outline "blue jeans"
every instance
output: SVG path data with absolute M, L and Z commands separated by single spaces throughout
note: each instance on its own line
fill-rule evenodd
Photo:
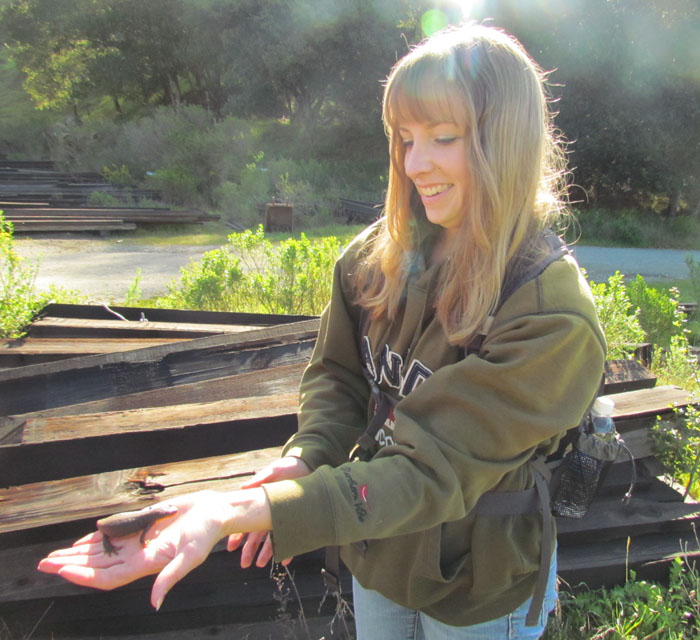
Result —
M 541 636 L 546 626 L 548 615 L 554 608 L 557 600 L 556 583 L 556 575 L 557 565 L 555 552 L 552 559 L 547 587 L 538 626 L 529 627 L 525 626 L 525 619 L 532 599 L 528 600 L 511 613 L 500 618 L 474 625 L 457 627 L 445 624 L 419 611 L 408 609 L 394 603 L 375 591 L 366 589 L 353 579 L 353 594 L 357 640 L 533 640 Z

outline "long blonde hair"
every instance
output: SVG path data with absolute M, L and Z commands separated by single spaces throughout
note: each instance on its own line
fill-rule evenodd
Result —
M 544 86 L 545 75 L 515 39 L 496 28 L 470 24 L 438 33 L 415 48 L 397 63 L 386 82 L 383 105 L 383 121 L 389 141 L 390 168 L 384 215 L 375 238 L 355 274 L 358 301 L 374 318 L 394 315 L 400 305 L 408 274 L 405 266 L 415 249 L 412 220 L 425 214 L 416 190 L 404 171 L 404 150 L 398 130 L 401 122 L 454 122 L 463 127 L 471 175 L 464 215 L 457 233 L 448 247 L 436 295 L 436 313 L 452 343 L 464 345 L 498 304 L 500 289 L 509 263 L 537 236 L 536 232 L 555 223 L 565 212 L 563 154 L 554 134 Z

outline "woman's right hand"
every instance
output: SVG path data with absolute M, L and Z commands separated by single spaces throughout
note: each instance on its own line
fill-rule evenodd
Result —
M 241 568 L 249 568 L 254 562 L 257 567 L 264 567 L 273 558 L 273 549 L 269 531 L 248 533 L 237 533 L 229 536 L 227 543 L 227 551 L 233 551 L 239 548 L 245 539 L 241 553 Z M 258 487 L 266 483 L 299 478 L 310 474 L 311 470 L 301 458 L 290 456 L 285 456 L 269 464 L 255 474 L 252 478 L 241 485 L 241 489 Z M 285 566 L 290 563 L 293 558 L 287 558 L 281 562 Z

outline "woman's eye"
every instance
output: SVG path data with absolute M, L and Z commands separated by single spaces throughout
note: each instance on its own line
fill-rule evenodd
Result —
M 405 139 L 401 141 L 402 146 L 405 148 L 412 146 L 413 142 L 414 141 L 410 140 Z
M 454 142 L 457 138 L 456 136 L 443 136 L 436 139 L 436 143 L 443 145 L 448 145 Z

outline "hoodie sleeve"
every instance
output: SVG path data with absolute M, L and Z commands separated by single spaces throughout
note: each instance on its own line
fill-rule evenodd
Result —
M 360 329 L 360 311 L 347 300 L 351 287 L 349 280 L 354 260 L 352 254 L 355 243 L 338 262 L 335 267 L 331 301 L 323 313 L 317 342 L 310 362 L 303 375 L 300 387 L 299 431 L 286 444 L 283 454 L 302 458 L 313 470 L 324 464 L 337 466 L 348 460 L 348 455 L 361 433 L 366 427 L 370 393 L 368 384 L 363 374 L 358 345 L 358 336 Z
M 561 434 L 578 423 L 600 382 L 606 349 L 590 303 L 584 310 L 563 308 L 557 290 L 546 296 L 539 281 L 526 285 L 528 292 L 518 292 L 514 298 L 538 300 L 525 313 L 517 301 L 508 301 L 484 344 L 484 357 L 471 356 L 441 368 L 395 406 L 394 445 L 382 448 L 370 462 L 345 463 L 335 469 L 324 465 L 305 478 L 265 485 L 272 512 L 275 557 L 288 557 L 324 546 L 407 534 L 464 517 L 483 493 L 491 489 L 520 490 L 530 481 L 523 465 L 538 448 L 553 449 Z M 303 533 L 297 523 L 304 522 Z

